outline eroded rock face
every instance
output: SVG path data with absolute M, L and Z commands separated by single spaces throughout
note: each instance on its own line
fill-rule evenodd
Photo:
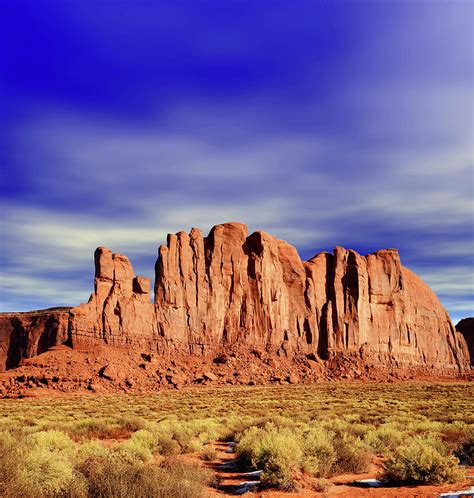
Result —
M 197 229 L 168 236 L 167 244 L 160 247 L 156 268 L 154 304 L 150 300 L 150 280 L 136 275 L 127 257 L 101 247 L 95 253 L 95 289 L 88 302 L 66 312 L 66 335 L 57 333 L 51 344 L 66 339 L 76 348 L 82 345 L 101 344 L 139 348 L 172 358 L 173 354 L 214 355 L 222 351 L 238 349 L 283 358 L 310 358 L 314 361 L 327 360 L 325 365 L 340 365 L 339 357 L 346 357 L 370 367 L 427 371 L 447 375 L 456 375 L 469 369 L 469 355 L 463 335 L 454 329 L 448 315 L 432 291 L 414 273 L 402 266 L 397 250 L 389 249 L 364 256 L 337 246 L 333 254 L 321 253 L 306 262 L 302 261 L 294 247 L 264 232 L 249 234 L 246 226 L 238 223 L 227 223 L 213 228 L 207 238 Z M 3 316 L 0 321 L 0 344 L 5 353 L 10 328 L 2 326 Z M 34 354 L 37 333 L 32 333 L 30 349 L 21 349 L 15 358 Z
M 88 302 L 70 310 L 70 330 L 71 340 L 74 345 L 89 344 L 96 342 L 117 346 L 135 345 L 148 348 L 152 348 L 157 341 L 156 336 L 157 323 L 155 317 L 155 308 L 150 301 L 150 280 L 144 277 L 136 276 L 130 262 L 127 257 L 121 254 L 115 254 L 107 248 L 99 247 L 95 252 L 95 269 L 94 292 L 90 297 Z
M 288 351 L 311 352 L 317 342 L 317 325 L 311 307 L 306 304 L 306 273 L 302 262 L 293 247 L 263 232 L 256 232 L 249 237 L 247 227 L 236 222 L 214 227 L 208 237 L 204 239 L 200 231 L 193 229 L 189 235 L 183 232 L 169 236 L 167 245 L 160 247 L 156 269 L 155 300 L 161 331 L 172 340 L 181 345 L 189 344 L 191 352 L 204 352 L 217 347 L 235 343 L 275 351 Z
M 21 359 L 31 357 L 41 353 L 53 346 L 67 342 L 68 338 L 69 308 L 59 308 L 20 313 L 0 313 L 0 371 L 17 366 Z
M 467 344 L 468 349 L 470 354 L 470 360 L 471 366 L 474 366 L 474 317 L 469 317 L 460 320 L 455 327 L 457 331 L 462 334 Z
M 169 236 L 167 245 L 160 248 L 156 270 L 155 299 L 160 327 L 181 344 L 190 344 L 193 352 L 205 352 L 219 346 L 238 344 L 289 356 L 299 354 L 316 354 L 325 359 L 338 355 L 360 355 L 370 364 L 393 364 L 455 373 L 468 367 L 468 354 L 464 340 L 454 328 L 447 313 L 431 290 L 413 272 L 402 266 L 396 249 L 382 250 L 364 257 L 351 250 L 336 246 L 333 254 L 322 253 L 303 263 L 294 247 L 263 232 L 256 232 L 248 236 L 246 226 L 236 223 L 215 226 L 207 238 L 194 228 L 189 235 L 183 232 Z

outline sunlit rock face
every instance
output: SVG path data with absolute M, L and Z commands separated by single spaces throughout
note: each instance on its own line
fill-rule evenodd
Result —
M 150 301 L 150 280 L 135 274 L 128 258 L 100 246 L 95 253 L 95 286 L 89 302 L 64 312 L 59 321 L 58 332 L 51 335 L 51 346 L 64 339 L 75 347 L 97 343 L 155 351 L 172 356 L 173 352 L 205 356 L 229 348 L 261 351 L 290 358 L 310 355 L 330 363 L 339 356 L 349 357 L 367 366 L 419 369 L 445 375 L 456 375 L 469 369 L 469 355 L 463 335 L 455 330 L 446 311 L 428 286 L 412 272 L 403 266 L 395 249 L 382 250 L 366 256 L 337 246 L 332 254 L 322 252 L 304 263 L 293 246 L 264 232 L 257 231 L 249 236 L 247 226 L 237 223 L 227 223 L 213 227 L 207 238 L 197 229 L 168 236 L 167 244 L 160 247 L 156 268 L 154 303 Z M 3 366 L 14 366 L 21 358 L 37 354 L 40 350 L 36 337 L 44 335 L 40 321 L 33 327 L 23 324 L 22 333 L 27 339 L 28 346 L 8 360 L 8 337 L 18 333 L 12 325 L 12 317 L 0 316 L 0 351 Z

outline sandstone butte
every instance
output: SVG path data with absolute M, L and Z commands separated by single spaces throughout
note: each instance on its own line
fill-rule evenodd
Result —
M 101 347 L 150 353 L 169 364 L 175 358 L 218 358 L 235 351 L 255 353 L 258 357 L 282 359 L 295 365 L 307 360 L 320 371 L 339 368 L 341 360 L 352 362 L 352 371 L 361 374 L 370 370 L 453 377 L 465 375 L 470 369 L 469 350 L 462 333 L 457 331 L 433 291 L 414 273 L 402 265 L 396 249 L 385 249 L 363 257 L 352 250 L 336 247 L 333 253 L 320 253 L 304 263 L 293 246 L 260 230 L 249 235 L 245 224 L 227 223 L 214 227 L 206 238 L 198 228 L 168 236 L 167 244 L 160 247 L 155 269 L 154 299 L 151 303 L 151 279 L 136 276 L 128 258 L 100 246 L 95 252 L 95 271 L 94 290 L 88 302 L 72 308 L 60 308 L 22 313 L 4 313 L 0 315 L 0 370 L 10 369 L 54 346 L 65 344 L 73 349 Z M 238 368 L 246 371 L 245 354 Z M 291 382 L 299 381 L 296 371 Z M 205 379 L 217 377 L 210 372 Z

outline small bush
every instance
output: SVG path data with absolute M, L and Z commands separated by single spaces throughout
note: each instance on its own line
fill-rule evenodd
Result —
M 7 491 L 12 488 L 12 484 L 15 480 L 22 461 L 22 457 L 18 445 L 18 441 L 8 432 L 1 431 L 0 436 L 0 496 L 6 496 Z
M 464 463 L 467 465 L 474 466 L 474 428 L 472 425 L 466 432 L 465 436 L 462 439 L 458 445 L 458 447 L 455 452 L 456 457 L 458 457 L 462 463 Z
M 393 453 L 401 444 L 404 438 L 404 434 L 389 424 L 385 424 L 370 432 L 365 436 L 364 440 L 371 448 L 374 451 L 379 455 L 386 456 Z
M 156 447 L 156 451 L 160 454 L 164 456 L 170 456 L 177 455 L 181 452 L 181 448 L 178 442 L 167 435 L 161 434 L 157 436 L 155 441 Z
M 214 448 L 209 446 L 208 448 L 207 446 L 202 454 L 202 456 L 203 460 L 208 461 L 212 461 L 216 460 L 218 452 L 217 454 L 217 452 Z
M 99 441 L 95 440 L 93 441 L 89 441 L 79 445 L 76 456 L 76 462 L 82 462 L 90 458 L 97 457 L 104 457 L 108 455 L 109 451 L 101 445 Z
M 320 478 L 315 482 L 313 486 L 315 491 L 322 493 L 328 491 L 331 486 L 331 482 L 329 480 L 322 478 Z
M 276 455 L 272 455 L 268 459 L 261 474 L 260 479 L 262 486 L 276 488 L 289 492 L 295 490 L 295 483 L 292 477 L 292 468 L 291 463 L 284 458 L 282 458 Z
M 161 498 L 197 498 L 204 495 L 205 486 L 210 480 L 210 473 L 196 465 L 178 461 L 165 460 L 161 465 L 139 462 L 126 462 L 112 455 L 108 457 L 95 457 L 84 462 L 76 469 L 84 478 L 87 484 L 87 491 L 89 496 L 102 497 L 116 497 L 120 498 L 154 496 Z
M 74 425 L 68 431 L 72 437 L 85 438 L 89 439 L 94 438 L 102 438 L 110 434 L 114 428 L 113 424 L 109 421 L 101 419 L 84 419 L 74 423 Z
M 464 476 L 458 465 L 459 462 L 457 458 L 445 454 L 440 446 L 439 441 L 433 440 L 433 438 L 424 438 L 419 436 L 415 436 L 408 442 L 399 448 L 396 453 L 387 460 L 384 464 L 384 478 L 392 482 L 437 484 L 458 482 L 463 480 Z
M 312 428 L 302 433 L 303 461 L 303 470 L 318 477 L 325 477 L 329 476 L 336 461 L 336 452 L 333 446 L 332 441 L 334 434 L 327 431 L 321 428 Z
M 178 443 L 180 449 L 179 453 L 189 453 L 199 449 L 203 446 L 193 439 L 195 435 L 193 428 L 188 424 L 184 422 L 181 422 L 175 419 L 168 419 L 156 424 L 150 425 L 149 429 L 154 433 L 156 437 L 163 438 L 169 438 L 169 437 Z
M 146 428 L 146 421 L 140 417 L 130 416 L 126 416 L 117 420 L 117 423 L 123 430 L 131 432 L 135 432 Z
M 13 496 L 62 496 L 67 495 L 69 490 L 73 484 L 74 475 L 72 462 L 63 455 L 53 452 L 46 448 L 39 447 L 31 450 L 24 454 L 24 461 L 21 467 L 17 471 L 15 478 L 10 484 L 9 493 Z
M 57 452 L 62 454 L 62 456 L 71 455 L 76 451 L 76 445 L 64 432 L 51 430 L 49 431 L 40 431 L 29 435 L 26 439 L 27 446 L 37 449 L 42 449 L 51 452 Z
M 292 471 L 300 467 L 303 454 L 299 438 L 293 433 L 287 430 L 278 430 L 271 424 L 267 424 L 264 430 L 256 427 L 252 427 L 245 431 L 237 447 L 237 459 L 243 465 L 250 468 L 263 470 L 261 477 L 262 486 L 275 487 L 286 490 L 293 489 Z
M 336 459 L 332 467 L 333 474 L 354 473 L 359 473 L 366 472 L 369 468 L 371 457 L 371 452 L 367 445 L 359 438 L 345 433 L 334 436 L 333 443 L 334 449 L 336 453 Z
M 147 441 L 139 438 L 131 438 L 117 445 L 114 449 L 115 453 L 126 461 L 132 462 L 135 461 L 140 461 L 145 462 L 151 460 L 153 455 L 151 451 L 150 446 Z

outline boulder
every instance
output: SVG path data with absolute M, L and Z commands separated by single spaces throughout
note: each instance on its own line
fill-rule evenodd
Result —
M 210 381 L 216 381 L 218 378 L 218 376 L 211 372 L 206 372 L 203 374 L 203 378 Z

